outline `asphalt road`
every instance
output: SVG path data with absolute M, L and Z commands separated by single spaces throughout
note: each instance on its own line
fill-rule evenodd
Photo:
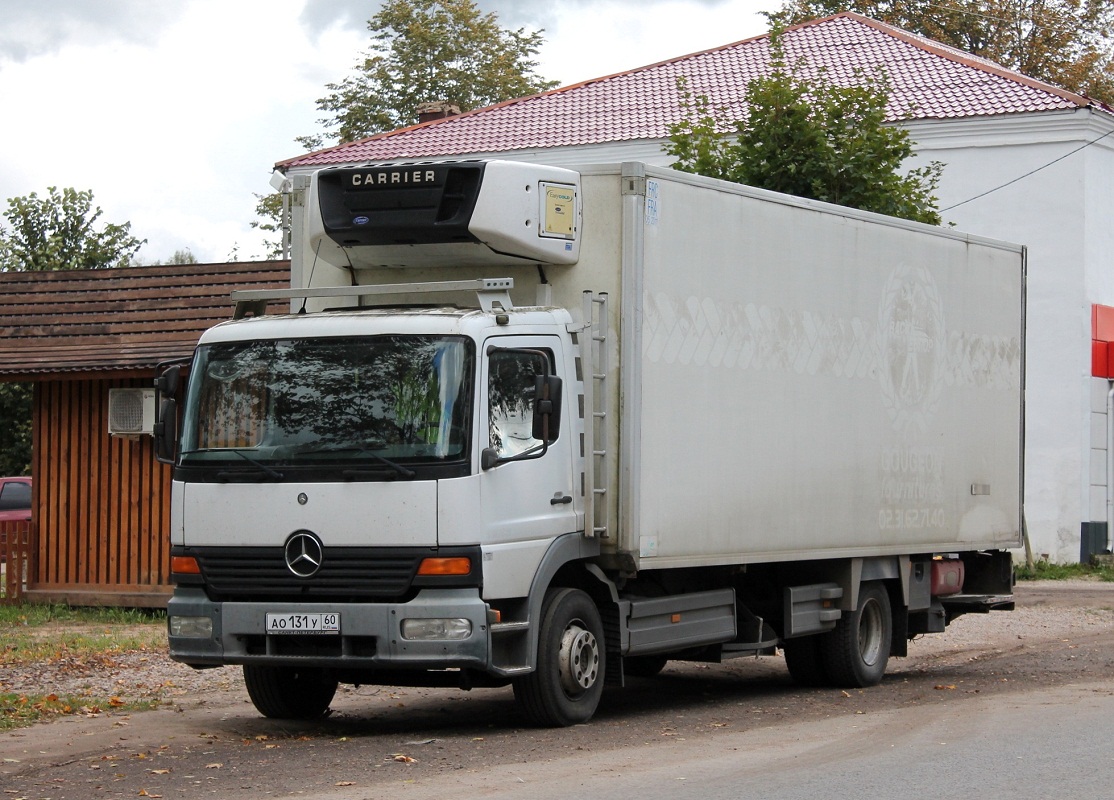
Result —
M 454 691 L 368 687 L 340 695 L 330 719 L 311 724 L 278 723 L 258 717 L 237 686 L 211 696 L 189 697 L 172 709 L 122 716 L 62 720 L 0 736 L 0 797 L 63 800 L 109 797 L 226 798 L 300 797 L 305 798 L 568 798 L 722 798 L 945 797 L 976 794 L 981 800 L 1062 797 L 1108 799 L 1114 790 L 1114 585 L 1021 585 L 1018 612 L 961 618 L 944 634 L 916 641 L 910 658 L 893 661 L 883 685 L 867 690 L 800 689 L 791 684 L 781 658 L 742 659 L 719 665 L 672 664 L 656 679 L 632 680 L 626 689 L 608 692 L 592 723 L 558 731 L 525 728 L 509 690 Z

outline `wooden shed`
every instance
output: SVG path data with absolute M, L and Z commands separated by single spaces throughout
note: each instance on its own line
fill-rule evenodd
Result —
M 0 381 L 33 382 L 33 505 L 24 583 L 14 594 L 33 602 L 65 602 L 73 605 L 164 606 L 170 592 L 168 531 L 171 471 L 154 459 L 151 436 L 124 437 L 108 435 L 108 390 L 120 387 L 151 387 L 158 362 L 190 355 L 202 330 L 231 316 L 230 293 L 236 289 L 288 288 L 289 261 L 218 263 L 78 271 L 1 273 L 0 281 Z M 8 575 L 18 571 L 21 553 L 9 553 Z

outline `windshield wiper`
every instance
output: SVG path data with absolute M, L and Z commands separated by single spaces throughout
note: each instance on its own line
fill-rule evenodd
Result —
M 296 451 L 300 455 L 309 455 L 325 453 L 352 453 L 363 456 L 369 456 L 398 474 L 407 479 L 415 477 L 416 473 L 412 470 L 394 461 L 361 446 L 342 446 L 340 447 L 326 447 Z M 366 469 L 351 468 L 343 471 L 344 476 L 358 476 L 372 474 Z
M 283 474 L 255 459 L 249 456 L 241 450 L 237 449 L 229 449 L 233 452 L 240 456 L 268 477 L 275 481 L 282 481 L 284 478 Z M 217 477 L 224 480 L 243 476 L 244 472 L 226 471 L 217 472 Z

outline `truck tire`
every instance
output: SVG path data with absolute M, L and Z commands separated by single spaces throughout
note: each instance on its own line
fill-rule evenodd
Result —
M 782 643 L 786 665 L 791 676 L 798 685 L 807 687 L 829 686 L 829 680 L 820 650 L 820 640 L 823 635 L 811 635 L 786 640 Z
M 877 685 L 881 681 L 886 669 L 892 640 L 892 617 L 888 594 L 883 584 L 872 582 L 863 584 L 860 590 L 858 608 L 853 612 L 843 615 L 833 630 L 818 640 L 823 666 L 831 685 L 852 688 L 860 688 Z
M 605 641 L 600 614 L 591 598 L 580 589 L 554 588 L 548 591 L 544 600 L 539 631 L 536 671 L 515 679 L 513 683 L 515 697 L 530 722 L 541 727 L 563 727 L 588 721 L 596 711 L 603 690 L 605 662 Z
M 321 717 L 328 709 L 337 689 L 338 681 L 327 676 L 325 670 L 318 668 L 280 667 L 245 665 L 243 671 L 247 691 L 256 709 L 267 718 L 305 720 Z

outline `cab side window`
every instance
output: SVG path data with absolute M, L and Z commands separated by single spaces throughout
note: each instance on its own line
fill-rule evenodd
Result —
M 542 441 L 533 437 L 532 430 L 535 383 L 536 376 L 548 374 L 552 354 L 547 351 L 529 352 L 507 350 L 490 354 L 488 390 L 489 428 L 489 446 L 495 449 L 500 458 L 512 457 L 542 447 Z

